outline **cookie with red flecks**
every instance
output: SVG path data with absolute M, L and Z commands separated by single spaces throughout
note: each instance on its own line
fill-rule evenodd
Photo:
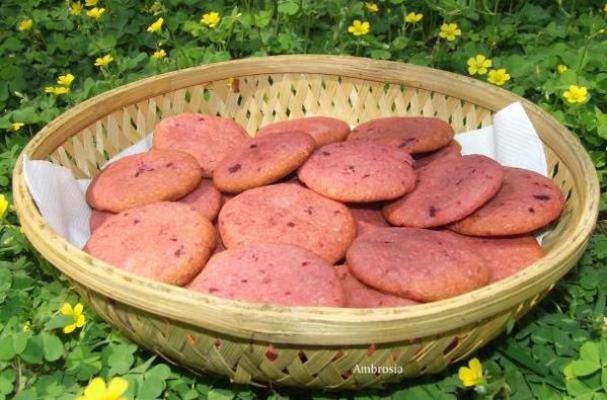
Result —
M 275 122 L 261 127 L 257 132 L 256 137 L 264 136 L 270 134 L 297 131 L 306 133 L 313 137 L 317 148 L 327 144 L 344 140 L 350 132 L 350 128 L 348 124 L 341 120 L 334 118 L 322 116 L 313 116 L 283 121 Z
M 458 295 L 486 285 L 490 279 L 490 271 L 485 260 L 463 241 L 446 232 L 409 228 L 380 228 L 355 239 L 348 251 L 346 259 L 351 272 L 355 277 L 367 285 L 384 292 L 422 302 L 436 301 Z
M 123 270 L 169 284 L 184 285 L 193 279 L 202 269 L 216 245 L 216 232 L 210 221 L 186 205 L 174 202 L 158 202 L 126 210 L 113 216 L 107 220 L 93 232 L 84 248 L 88 253 Z
M 210 220 L 215 219 L 222 205 L 222 193 L 215 187 L 210 179 L 202 179 L 198 187 L 184 197 L 178 200 L 179 203 L 188 205 L 205 217 Z
M 289 131 L 255 138 L 234 150 L 231 154 L 226 156 L 217 166 L 213 174 L 213 183 L 222 191 L 232 193 L 238 193 L 248 189 L 273 183 L 295 171 L 311 154 L 315 146 L 314 139 L 308 134 L 297 131 Z
M 484 258 L 491 273 L 491 282 L 495 282 L 514 274 L 524 269 L 544 256 L 544 251 L 538 243 L 535 237 L 530 236 L 499 238 L 487 238 L 458 235 L 462 240 L 466 240 L 476 253 L 480 255 Z
M 357 236 L 360 236 L 375 229 L 383 227 L 389 227 L 390 225 L 383 216 L 381 211 L 384 204 L 381 203 L 350 203 L 348 207 L 357 224 Z
M 433 151 L 447 145 L 454 138 L 454 131 L 448 123 L 440 119 L 431 117 L 385 117 L 371 120 L 356 126 L 348 137 L 348 140 L 371 140 L 401 148 L 413 154 Z
M 417 169 L 422 168 L 433 162 L 441 160 L 448 157 L 461 157 L 461 147 L 457 141 L 453 140 L 446 146 L 442 148 L 432 152 L 420 154 L 415 156 L 414 164 L 414 168 Z
M 344 290 L 346 307 L 359 308 L 399 307 L 418 304 L 418 302 L 401 297 L 396 296 L 379 291 L 362 283 L 351 274 L 347 265 L 341 265 L 335 267 L 342 286 Z
M 297 245 L 313 252 L 332 264 L 342 258 L 356 234 L 356 222 L 345 205 L 322 196 L 293 182 L 260 187 L 245 191 L 226 202 L 219 214 L 219 229 L 224 244 L 228 249 L 262 243 L 277 243 Z
M 534 231 L 557 219 L 561 214 L 565 204 L 565 199 L 559 187 L 550 179 L 532 171 L 516 168 L 505 168 L 504 182 L 499 191 L 493 198 L 475 212 L 451 225 L 450 229 L 459 233 L 476 236 L 498 236 L 523 234 Z
M 384 144 L 366 141 L 348 141 L 334 143 L 324 146 L 316 150 L 298 171 L 298 179 L 311 189 L 327 197 L 344 202 L 372 202 L 397 198 L 412 190 L 415 186 L 416 177 L 412 167 L 414 161 L 406 151 Z
M 86 193 L 86 200 L 91 207 L 98 210 L 116 213 L 138 206 L 160 201 L 171 201 L 176 200 L 188 194 L 198 186 L 202 177 L 202 172 L 195 159 L 187 153 L 169 150 L 153 150 L 146 152 L 124 157 L 108 165 L 91 182 Z
M 98 228 L 100 226 L 109 218 L 114 215 L 116 214 L 114 213 L 106 212 L 93 209 L 90 216 L 89 221 L 89 226 L 90 232 L 92 232 Z
M 383 210 L 383 215 L 392 225 L 424 228 L 441 226 L 461 219 L 471 214 L 492 198 L 498 191 L 502 184 L 504 173 L 503 169 L 496 161 L 481 155 L 469 155 L 461 157 L 443 159 L 417 170 L 417 184 L 414 190 L 400 199 L 386 205 Z
M 345 305 L 345 297 L 336 272 L 332 266 L 315 254 L 298 246 L 283 244 L 257 244 L 249 246 L 226 250 L 213 256 L 199 275 L 188 285 L 189 289 L 229 299 L 245 301 L 255 303 L 289 306 L 317 306 L 340 307 Z
M 203 177 L 211 177 L 216 166 L 221 160 L 250 139 L 246 131 L 232 119 L 203 114 L 189 113 L 182 113 L 162 119 L 155 127 L 153 138 L 153 148 L 177 150 L 191 154 L 198 162 L 203 172 Z

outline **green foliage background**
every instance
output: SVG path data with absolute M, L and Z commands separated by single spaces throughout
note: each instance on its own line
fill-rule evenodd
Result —
M 0 190 L 10 199 L 10 173 L 20 149 L 35 132 L 69 107 L 106 90 L 143 77 L 190 66 L 242 57 L 297 53 L 348 54 L 415 63 L 466 74 L 466 60 L 479 53 L 491 58 L 495 67 L 507 69 L 512 78 L 505 87 L 532 100 L 550 112 L 579 136 L 594 160 L 604 190 L 607 185 L 607 45 L 605 4 L 597 1 L 574 0 L 540 1 L 501 0 L 378 1 L 379 13 L 370 13 L 361 1 L 261 0 L 227 1 L 163 0 L 155 11 L 151 4 L 132 0 L 101 0 L 98 5 L 107 11 L 98 22 L 86 16 L 86 9 L 79 15 L 68 15 L 68 2 L 44 0 L 2 0 L 0 10 Z M 60 331 L 66 320 L 57 313 L 62 303 L 80 301 L 67 284 L 28 244 L 11 209 L 0 229 L 0 399 L 67 399 L 77 397 L 92 377 L 124 376 L 130 383 L 127 398 L 148 399 L 218 399 L 291 396 L 322 398 L 340 397 L 414 399 L 494 398 L 533 399 L 607 399 L 607 346 L 605 316 L 607 288 L 607 235 L 597 230 L 581 262 L 534 311 L 478 354 L 489 377 L 485 390 L 465 390 L 457 378 L 457 365 L 439 375 L 379 390 L 354 393 L 302 392 L 292 389 L 256 389 L 234 386 L 219 378 L 196 378 L 180 368 L 166 364 L 129 342 L 86 309 L 87 323 L 83 330 L 66 336 Z M 69 95 L 55 96 L 44 93 L 44 87 L 54 85 L 58 75 L 69 72 L 76 76 Z M 587 87 L 590 95 L 587 103 L 571 106 L 561 96 L 571 83 Z M 457 22 L 463 34 L 452 43 L 436 39 L 442 22 Z M 370 34 L 356 38 L 346 32 L 354 18 L 371 22 Z M 213 30 L 198 23 L 202 13 L 218 11 L 223 19 Z M 403 16 L 411 11 L 424 13 L 423 21 L 415 25 L 404 25 Z M 109 53 L 116 59 L 104 71 L 94 66 L 95 59 Z M 145 29 L 160 16 L 166 21 L 161 33 L 149 33 Z M 32 29 L 22 32 L 17 29 L 20 20 L 33 19 Z M 154 60 L 149 56 L 161 47 L 169 54 L 164 60 Z M 569 67 L 562 75 L 556 71 L 558 63 Z M 14 122 L 26 124 L 19 131 L 11 129 Z M 602 209 L 607 208 L 607 196 L 603 194 Z

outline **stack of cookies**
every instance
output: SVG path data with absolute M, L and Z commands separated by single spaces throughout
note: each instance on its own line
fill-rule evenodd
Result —
M 91 236 L 84 250 L 117 267 L 148 278 L 229 299 L 287 306 L 373 307 L 398 307 L 444 299 L 470 291 L 514 274 L 544 256 L 533 234 L 559 217 L 566 202 L 560 190 L 550 179 L 530 171 L 505 167 L 482 155 L 462 156 L 450 125 L 440 119 L 421 117 L 391 117 L 366 121 L 352 130 L 344 121 L 328 117 L 308 117 L 263 126 L 252 139 L 234 120 L 208 115 L 185 113 L 163 119 L 156 127 L 151 151 L 125 157 L 105 167 L 90 184 L 86 197 L 93 210 L 90 222 Z

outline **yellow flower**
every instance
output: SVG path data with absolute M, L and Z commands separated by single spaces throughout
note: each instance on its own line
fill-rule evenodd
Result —
M 107 386 L 104 379 L 98 377 L 92 379 L 84 391 L 84 395 L 79 397 L 78 400 L 122 400 L 126 399 L 122 396 L 128 387 L 128 381 L 118 377 L 112 378 Z
M 167 55 L 164 49 L 158 49 L 160 50 L 156 50 L 151 56 L 153 58 L 157 60 L 159 60 L 163 58 Z
M 96 58 L 94 65 L 100 67 L 104 67 L 111 63 L 114 60 L 112 56 L 108 54 L 100 58 Z
M 86 0 L 85 3 L 86 6 L 89 7 L 93 7 L 97 5 L 98 4 L 98 0 Z
M 366 10 L 372 13 L 376 13 L 379 11 L 379 7 L 376 3 L 370 2 L 365 2 L 365 6 Z
M 45 87 L 45 92 L 50 94 L 57 95 L 55 96 L 66 94 L 70 92 L 70 90 L 68 87 L 60 86 L 48 86 L 50 87 Z
M 470 387 L 485 383 L 484 382 L 482 366 L 480 362 L 476 357 L 468 361 L 468 367 L 460 367 L 458 375 L 460 379 L 465 387 Z
M 5 216 L 8 210 L 9 205 L 8 201 L 4 195 L 5 194 L 0 194 L 0 219 L 3 219 Z
M 164 21 L 163 17 L 159 18 L 147 28 L 147 31 L 151 33 L 160 32 L 162 28 Z
M 457 38 L 456 37 L 461 35 L 461 31 L 456 23 L 445 23 L 441 25 L 439 35 L 440 37 L 449 41 L 453 41 Z
M 219 23 L 221 18 L 219 13 L 213 11 L 208 13 L 203 14 L 201 19 L 200 22 L 201 23 L 211 28 L 215 28 Z
M 30 18 L 29 18 L 19 22 L 18 27 L 17 29 L 20 31 L 26 31 L 30 30 L 33 24 L 33 20 Z
M 68 303 L 64 303 L 61 308 L 60 311 L 61 314 L 67 316 L 72 317 L 73 323 L 66 325 L 63 329 L 63 333 L 68 334 L 72 332 L 77 328 L 83 327 L 86 321 L 83 312 L 83 305 L 79 303 L 73 307 Z
M 15 122 L 11 124 L 11 129 L 14 131 L 19 131 L 25 124 L 21 122 Z
M 156 1 L 149 7 L 148 11 L 154 15 L 155 15 L 159 12 L 161 8 L 161 4 L 157 1 Z
M 607 3 L 605 3 L 605 5 L 603 6 L 603 10 L 606 14 L 607 12 Z
M 80 15 L 83 8 L 82 2 L 78 1 L 70 4 L 69 13 L 71 15 Z
M 405 22 L 414 24 L 415 23 L 419 22 L 423 18 L 423 14 L 421 13 L 409 12 L 405 17 Z
M 27 333 L 31 331 L 31 322 L 29 321 L 25 321 L 27 322 L 23 325 L 22 330 L 25 333 Z
M 586 101 L 588 97 L 588 92 L 586 87 L 574 85 L 570 85 L 568 90 L 563 93 L 563 97 L 565 98 L 567 102 L 572 104 L 577 103 L 582 103 Z
M 351 26 L 348 27 L 348 32 L 355 36 L 360 36 L 368 34 L 370 30 L 370 26 L 369 22 L 366 21 L 362 22 L 359 20 L 354 20 Z
M 559 64 L 558 66 L 557 64 L 557 69 L 558 73 L 562 74 L 563 73 L 568 70 L 568 68 L 567 66 L 563 64 Z
M 101 8 L 95 7 L 87 11 L 87 15 L 92 18 L 96 20 L 99 20 L 105 11 L 105 8 Z
M 496 70 L 494 69 L 490 70 L 488 74 L 487 80 L 491 83 L 500 86 L 504 85 L 511 77 L 510 76 L 504 68 L 501 68 Z
M 486 74 L 488 69 L 492 66 L 492 61 L 485 56 L 481 54 L 477 54 L 476 56 L 468 59 L 467 63 L 468 67 L 468 71 L 471 76 L 477 74 L 482 75 Z
M 72 83 L 75 78 L 71 73 L 69 73 L 65 75 L 60 75 L 58 78 L 57 83 L 62 86 L 69 87 L 70 87 Z

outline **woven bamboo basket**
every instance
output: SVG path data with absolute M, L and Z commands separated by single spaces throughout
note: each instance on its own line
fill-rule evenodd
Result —
M 348 57 L 322 56 L 281 56 L 234 61 L 192 68 L 145 79 L 98 96 L 79 105 L 52 121 L 33 138 L 21 155 L 14 170 L 14 202 L 24 231 L 34 247 L 72 281 L 75 287 L 97 313 L 138 344 L 193 371 L 225 375 L 234 383 L 275 384 L 304 387 L 345 388 L 377 387 L 387 383 L 438 372 L 450 364 L 462 360 L 504 331 L 509 320 L 516 320 L 537 303 L 580 258 L 597 219 L 599 187 L 594 167 L 580 143 L 569 131 L 535 105 L 504 90 L 451 73 L 406 64 Z M 252 134 L 264 123 L 315 114 L 339 117 L 353 125 L 375 117 L 394 115 L 436 116 L 448 121 L 458 133 L 491 124 L 493 112 L 515 101 L 521 101 L 544 142 L 552 177 L 568 197 L 565 213 L 544 238 L 545 257 L 530 267 L 505 280 L 454 298 L 418 306 L 384 309 L 354 309 L 287 307 L 247 304 L 195 293 L 126 273 L 88 255 L 56 234 L 40 215 L 26 187 L 23 174 L 23 157 L 48 160 L 71 169 L 77 177 L 93 177 L 108 158 L 148 134 L 162 117 L 186 111 L 214 114 L 234 118 Z

